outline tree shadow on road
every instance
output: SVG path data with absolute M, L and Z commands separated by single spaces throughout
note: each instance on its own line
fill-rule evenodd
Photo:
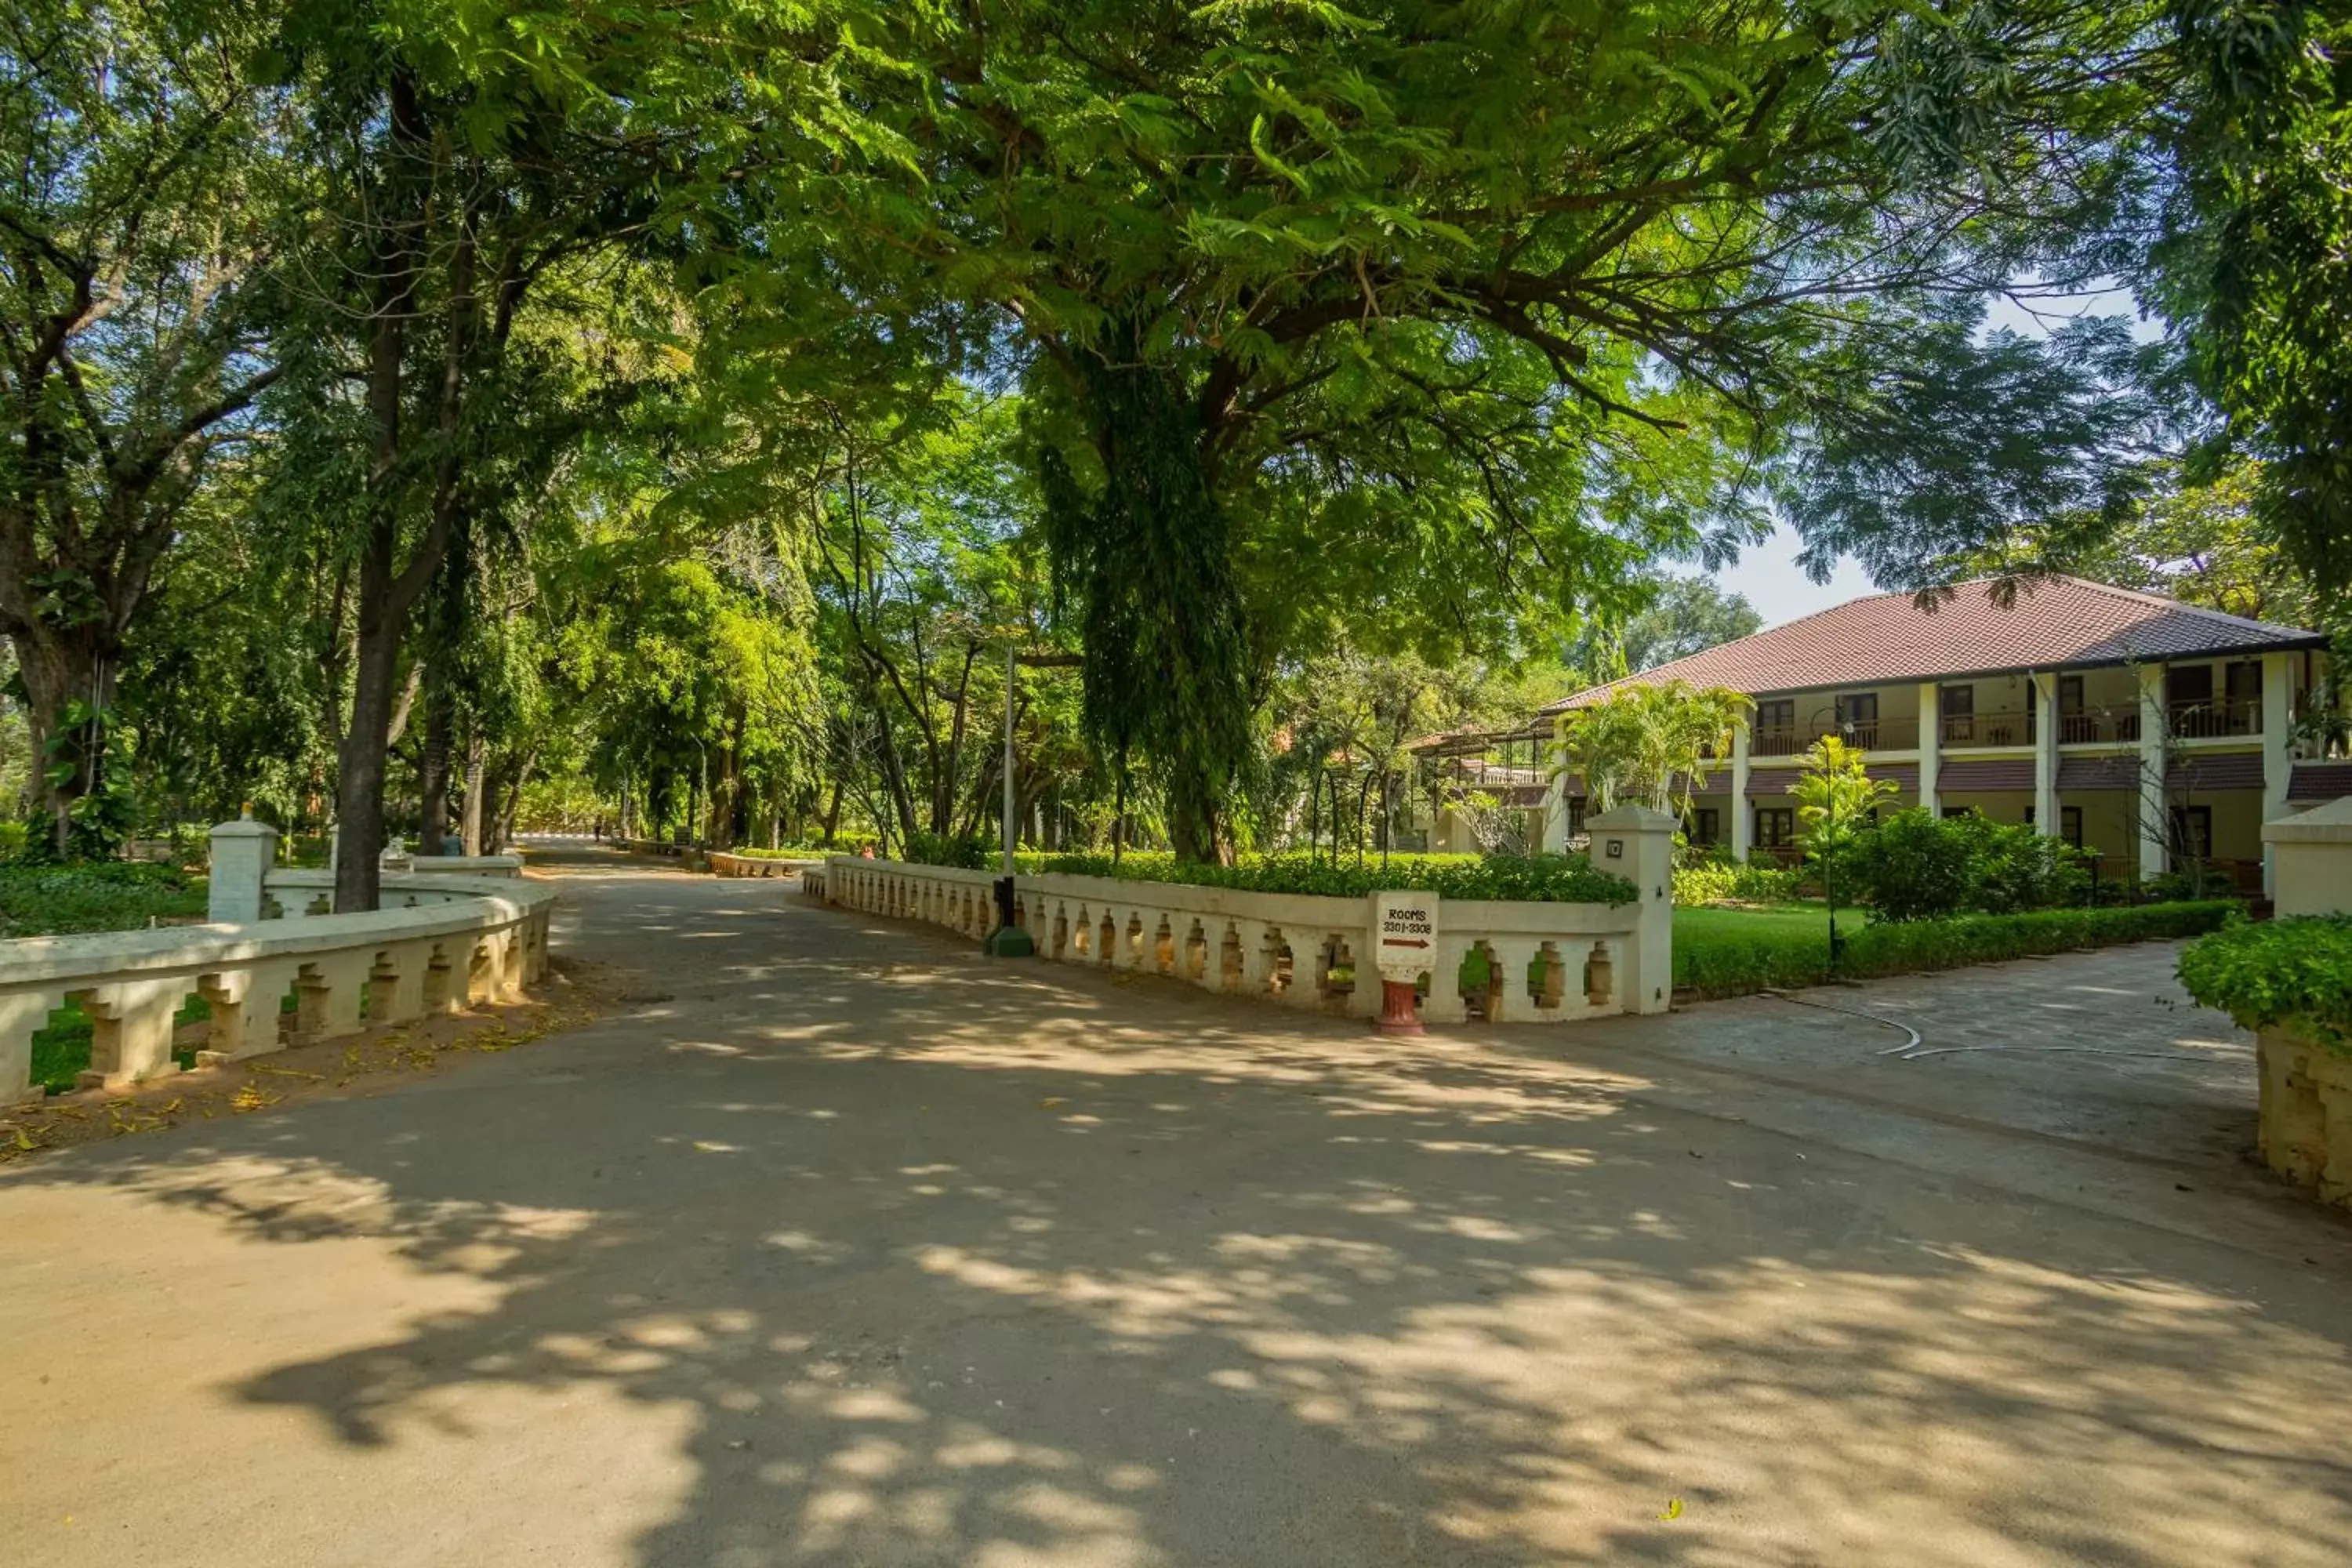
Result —
M 2228 1248 L 2073 1214 L 1656 1103 L 1663 1065 L 1393 1042 L 1160 985 L 987 966 L 904 929 L 814 916 L 776 955 L 728 963 L 707 1005 L 679 1002 L 505 1061 L 452 1089 L 326 1105 L 23 1173 L 33 1184 L 110 1184 L 290 1249 L 358 1235 L 391 1239 L 407 1268 L 479 1280 L 489 1304 L 417 1319 L 398 1338 L 276 1366 L 234 1391 L 241 1402 L 309 1413 L 359 1456 L 412 1440 L 416 1421 L 488 1389 L 596 1390 L 685 1418 L 688 1488 L 613 1554 L 640 1563 L 2326 1563 L 2352 1534 L 2352 1476 L 2321 1412 L 2347 1408 L 2352 1329 L 2340 1300 Z

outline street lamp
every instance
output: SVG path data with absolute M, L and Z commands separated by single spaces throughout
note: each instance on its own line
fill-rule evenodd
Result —
M 1015 921 L 1017 808 L 1014 766 L 1015 683 L 1018 667 L 1024 664 L 1036 668 L 1073 668 L 1083 662 L 1078 655 L 1024 653 L 1010 645 L 1007 651 L 1003 759 L 1002 833 L 1002 874 L 993 886 L 998 924 L 987 939 L 985 950 L 993 956 L 1032 956 L 1035 951 L 1033 938 Z

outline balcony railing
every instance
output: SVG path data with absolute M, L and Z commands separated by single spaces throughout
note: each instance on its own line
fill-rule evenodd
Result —
M 2211 702 L 2177 702 L 2169 705 L 2169 725 L 2174 737 L 2194 739 L 2252 735 L 2262 733 L 2262 703 L 2259 698 Z
M 1841 735 L 1850 744 L 1864 750 L 1911 750 L 1918 745 L 1919 724 L 1914 717 L 1858 720 L 1839 723 L 1825 719 L 1809 725 L 1758 727 L 1749 737 L 1751 756 L 1786 756 L 1804 753 L 1818 740 L 1829 735 Z
M 2032 744 L 2035 737 L 2035 714 L 2019 710 L 1943 716 L 1940 723 L 1941 742 L 1945 746 L 2020 746 Z
M 2063 744 L 2137 742 L 2141 734 L 2140 714 L 2134 710 L 2063 714 L 2060 721 L 2060 740 Z

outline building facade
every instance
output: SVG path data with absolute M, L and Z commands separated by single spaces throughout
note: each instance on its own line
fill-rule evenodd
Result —
M 1543 711 L 1543 724 L 1629 686 L 1677 680 L 1742 690 L 1756 703 L 1749 730 L 1697 786 L 1687 830 L 1694 840 L 1724 844 L 1739 858 L 1794 854 L 1796 819 L 1790 790 L 1814 740 L 1836 733 L 1867 752 L 1870 773 L 1898 784 L 1898 805 L 2032 825 L 2099 854 L 2102 875 L 2148 879 L 2191 857 L 2231 872 L 2248 891 L 2266 884 L 2263 823 L 2352 791 L 2352 766 L 2303 722 L 2329 679 L 2325 637 L 2068 577 L 2053 577 L 1999 595 L 1990 584 L 1964 584 L 1926 609 L 1907 595 L 1872 595 L 1569 698 Z M 1545 841 L 1567 843 L 1580 784 L 1570 774 L 1553 784 Z

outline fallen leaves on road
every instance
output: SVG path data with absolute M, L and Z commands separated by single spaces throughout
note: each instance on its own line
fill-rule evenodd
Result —
M 165 1085 L 119 1092 L 93 1090 L 17 1107 L 0 1118 L 0 1165 L 95 1140 L 156 1131 L 198 1118 L 209 1121 L 283 1106 L 398 1075 L 430 1073 L 468 1053 L 499 1054 L 590 1022 L 612 1009 L 619 982 L 601 967 L 559 961 L 561 967 L 541 1000 L 452 1015 L 399 1026 L 373 1026 L 360 1037 L 290 1047 L 266 1059 L 247 1059 L 173 1076 Z

